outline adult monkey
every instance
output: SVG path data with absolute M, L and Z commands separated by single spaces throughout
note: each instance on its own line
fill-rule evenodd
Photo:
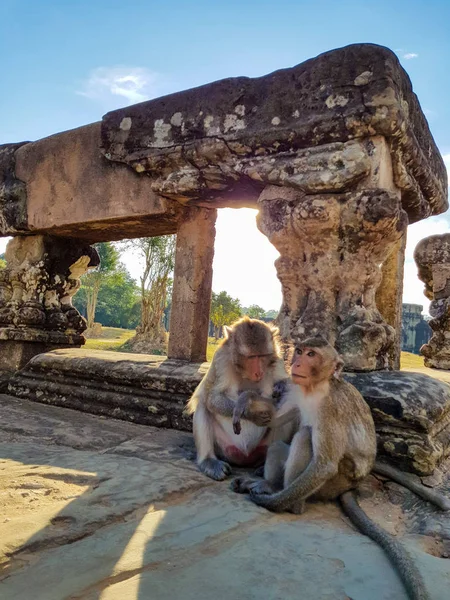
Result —
M 444 510 L 450 510 L 450 501 L 441 495 L 411 481 L 407 475 L 393 468 L 375 462 L 376 452 L 376 439 L 374 422 L 369 408 L 355 386 L 339 379 L 343 363 L 335 350 L 322 338 L 309 338 L 296 347 L 291 368 L 292 379 L 300 387 L 297 401 L 300 412 L 300 426 L 293 438 L 291 446 L 278 442 L 269 447 L 264 471 L 265 479 L 237 478 L 232 483 L 233 489 L 240 493 L 250 492 L 250 498 L 257 504 L 273 511 L 303 512 L 306 499 L 331 500 L 339 497 L 345 512 L 358 528 L 381 545 L 399 572 L 412 599 L 423 600 L 428 598 L 421 576 L 406 550 L 389 534 L 370 520 L 359 506 L 351 490 L 372 470 L 386 476 L 411 489 Z
M 278 339 L 278 330 L 261 321 L 245 317 L 229 327 L 225 327 L 225 338 L 215 354 L 209 369 L 188 403 L 187 412 L 193 415 L 193 428 L 197 454 L 197 464 L 203 473 L 216 480 L 224 480 L 231 472 L 230 463 L 240 466 L 257 466 L 263 462 L 269 445 L 275 438 L 289 443 L 298 425 L 292 413 L 298 414 L 298 410 L 291 402 L 291 397 L 296 398 L 297 392 L 287 375 L 280 354 Z M 274 384 L 283 380 L 283 399 L 278 408 L 273 397 Z M 239 415 L 239 421 L 232 419 L 235 408 Z

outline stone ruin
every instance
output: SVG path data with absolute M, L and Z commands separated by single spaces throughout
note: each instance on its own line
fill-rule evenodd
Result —
M 1 274 L 0 333 L 3 366 L 10 394 L 146 423 L 189 429 L 190 423 L 182 413 L 184 401 L 204 373 L 209 316 L 216 213 L 219 207 L 258 207 L 258 227 L 281 253 L 276 265 L 284 298 L 278 319 L 283 341 L 288 344 L 318 332 L 326 335 L 344 357 L 348 377 L 358 386 L 373 409 L 382 451 L 410 470 L 429 475 L 450 450 L 450 398 L 448 386 L 422 375 L 399 372 L 403 267 L 407 225 L 448 210 L 446 170 L 407 75 L 390 49 L 370 44 L 358 44 L 325 53 L 300 65 L 258 78 L 234 77 L 111 112 L 96 123 L 31 143 L 9 144 L 0 147 L 0 234 L 14 236 L 7 249 L 7 269 Z M 98 262 L 90 246 L 93 242 L 176 233 L 177 241 L 168 359 L 81 351 L 83 323 L 75 315 L 70 298 L 75 293 L 80 275 Z
M 415 250 L 414 256 L 418 269 L 418 277 L 425 283 L 424 294 L 431 302 L 429 311 L 432 318 L 429 323 L 433 333 L 430 341 L 422 346 L 420 350 L 424 357 L 425 366 L 440 369 L 450 369 L 450 234 L 430 236 L 420 241 Z

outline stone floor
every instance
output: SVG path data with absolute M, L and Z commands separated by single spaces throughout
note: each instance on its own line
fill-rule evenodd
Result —
M 61 600 L 65 599 L 106 600 L 221 600 L 227 598 L 285 600 L 406 600 L 404 588 L 381 550 L 371 541 L 354 531 L 335 504 L 313 504 L 303 516 L 271 514 L 230 491 L 228 482 L 217 483 L 203 477 L 192 462 L 193 450 L 191 434 L 130 424 L 0 395 L 0 599 L 5 600 Z M 400 537 L 416 559 L 433 600 L 449 598 L 450 574 L 450 517 L 437 512 L 396 485 L 371 477 L 364 487 L 362 504 L 372 518 Z M 443 488 L 450 488 L 443 476 Z

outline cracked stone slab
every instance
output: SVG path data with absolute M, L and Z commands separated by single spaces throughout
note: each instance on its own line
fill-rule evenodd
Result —
M 407 599 L 401 584 L 379 547 L 349 527 L 338 506 L 331 503 L 311 505 L 303 516 L 271 514 L 230 491 L 228 482 L 213 482 L 197 472 L 188 455 L 193 441 L 188 433 L 144 427 L 2 396 L 0 400 L 0 533 L 4 559 L 0 568 L 0 597 L 4 600 L 60 600 L 67 598 L 87 600 L 191 598 L 228 597 L 231 593 L 247 600 L 254 597 L 298 599 L 300 589 L 303 597 L 389 599 Z M 362 491 L 362 505 L 369 515 L 408 545 L 424 577 L 432 600 L 445 600 L 450 580 L 449 561 L 441 557 L 450 552 L 449 517 L 436 512 L 393 484 L 386 485 L 372 476 Z M 95 449 L 71 448 L 78 431 L 104 440 Z M 3 441 L 3 427 L 8 434 L 13 419 L 24 424 L 21 432 L 13 432 L 18 437 Z M 449 490 L 448 475 L 443 474 L 443 488 Z M 107 436 L 117 433 L 115 440 Z
M 35 600 L 57 600 L 68 598 L 115 600 L 121 598 L 202 598 L 237 596 L 251 599 L 257 591 L 264 598 L 298 598 L 299 588 L 303 597 L 330 598 L 407 599 L 402 585 L 381 550 L 373 543 L 348 527 L 336 506 L 329 505 L 313 507 L 303 516 L 273 515 L 253 505 L 244 498 L 231 493 L 225 482 L 158 506 L 156 510 L 143 511 L 135 518 L 102 528 L 83 539 L 23 557 L 22 562 L 0 586 L 3 599 L 28 598 L 31 583 Z M 431 600 L 444 600 L 450 574 L 447 561 L 425 554 L 411 540 L 406 543 L 416 559 L 430 589 Z
M 149 430 L 159 432 L 155 428 L 151 428 L 94 416 L 87 419 L 82 413 L 64 408 L 57 408 L 0 394 L 0 403 L 2 443 L 37 441 L 84 450 L 103 450 L 114 447 L 129 439 L 140 435 L 149 434 Z
M 136 458 L 107 453 L 95 453 L 36 444 L 18 443 L 14 444 L 0 444 L 0 478 L 6 509 L 12 505 L 19 510 L 12 513 L 8 520 L 2 524 L 2 534 L 3 562 L 7 562 L 8 556 L 41 548 L 70 543 L 91 534 L 97 529 L 125 519 L 136 510 L 146 508 L 174 493 L 178 494 L 210 484 L 208 480 L 194 468 L 188 469 L 173 462 L 161 461 L 155 456 L 153 461 L 144 461 Z
M 393 51 L 373 44 L 355 44 L 327 52 L 298 65 L 257 78 L 238 77 L 226 79 L 110 112 L 102 119 L 102 146 L 105 157 L 114 163 L 125 163 L 140 173 L 146 172 L 152 180 L 152 188 L 156 193 L 182 202 L 220 206 L 224 199 L 255 196 L 255 191 L 269 184 L 289 186 L 310 194 L 336 191 L 343 187 L 351 187 L 369 172 L 370 148 L 362 142 L 374 136 L 383 136 L 389 143 L 395 184 L 402 190 L 403 207 L 412 222 L 447 209 L 446 169 L 407 75 Z

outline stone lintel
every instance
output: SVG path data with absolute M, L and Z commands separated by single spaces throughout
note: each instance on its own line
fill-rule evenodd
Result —
M 215 225 L 217 213 L 216 209 L 209 209 L 192 207 L 185 210 L 177 232 L 174 277 L 170 323 L 170 330 L 168 354 L 170 358 L 182 359 L 197 362 L 206 360 L 206 354 L 211 296 L 212 276 L 212 265 L 214 253 Z
M 92 242 L 122 239 L 128 237 L 169 234 L 175 232 L 180 208 L 177 203 L 160 197 L 152 191 L 151 181 L 144 175 L 140 176 L 123 165 L 113 164 L 105 159 L 100 152 L 100 123 L 95 123 L 13 148 L 14 154 L 10 159 L 7 167 L 1 157 L 12 152 L 11 145 L 0 147 L 0 179 L 9 178 L 0 194 L 0 235 L 10 235 L 20 231 L 76 238 Z
M 130 165 L 138 172 L 148 172 L 157 193 L 188 203 L 221 201 L 244 184 L 251 199 L 266 184 L 284 185 L 310 193 L 331 191 L 320 178 L 316 191 L 304 189 L 305 179 L 296 175 L 296 161 L 304 161 L 303 153 L 321 153 L 322 148 L 350 143 L 346 156 L 353 153 L 354 143 L 377 135 L 386 139 L 391 157 L 394 184 L 402 191 L 402 203 L 411 223 L 431 215 L 444 212 L 448 207 L 446 170 L 408 76 L 391 50 L 372 44 L 356 44 L 327 52 L 294 67 L 277 71 L 259 78 L 230 78 L 111 112 L 104 116 L 102 124 L 103 152 L 109 160 Z M 340 157 L 336 165 L 345 168 L 345 162 Z

